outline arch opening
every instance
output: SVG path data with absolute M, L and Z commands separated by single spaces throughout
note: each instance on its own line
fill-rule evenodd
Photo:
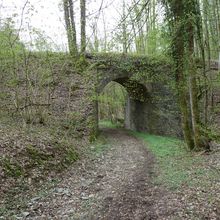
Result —
M 98 116 L 99 126 L 100 128 L 109 126 L 114 127 L 124 127 L 125 119 L 125 114 L 126 114 L 125 110 L 126 102 L 128 94 L 127 90 L 120 84 L 116 82 L 112 81 L 106 85 L 101 93 L 99 93 L 98 102 Z
M 151 99 L 146 87 L 136 81 L 132 80 L 128 78 L 118 78 L 108 83 L 105 86 L 101 85 L 103 91 L 99 92 L 98 103 L 98 115 L 99 129 L 108 126 L 117 127 L 124 127 L 131 130 L 140 131 L 149 131 L 150 128 L 149 117 L 152 113 L 151 114 L 152 106 Z

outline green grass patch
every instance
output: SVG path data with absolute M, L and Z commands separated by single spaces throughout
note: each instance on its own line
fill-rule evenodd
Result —
M 12 161 L 10 158 L 6 157 L 1 159 L 1 156 L 0 159 L 0 167 L 1 165 L 4 171 L 5 171 L 8 176 L 15 177 L 19 177 L 23 175 L 23 170 L 21 166 L 15 161 Z
M 101 120 L 100 122 L 99 120 L 99 128 L 120 128 L 124 126 L 122 124 L 118 122 L 119 123 L 114 123 L 110 121 L 105 120 Z
M 211 170 L 205 170 L 204 159 L 204 155 L 196 155 L 186 149 L 184 142 L 180 140 L 174 138 L 157 136 L 141 133 L 135 132 L 131 133 L 138 138 L 142 139 L 146 144 L 147 148 L 155 155 L 156 159 L 156 164 L 155 168 L 158 176 L 154 179 L 156 184 L 163 184 L 169 188 L 174 190 L 179 188 L 184 185 L 187 186 L 194 186 L 199 185 L 201 186 L 208 185 L 210 181 L 214 181 L 218 175 L 213 173 Z

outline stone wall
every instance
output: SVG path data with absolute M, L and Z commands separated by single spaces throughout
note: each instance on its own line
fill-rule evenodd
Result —
M 128 98 L 126 105 L 126 109 L 125 128 L 138 131 L 144 131 L 148 133 L 160 135 L 171 136 L 178 136 L 178 137 L 182 136 L 181 128 L 180 123 L 180 117 L 178 109 L 174 95 L 168 91 L 162 86 L 156 85 L 152 87 L 151 95 L 147 94 L 147 99 L 143 101 L 137 100 L 131 97 Z

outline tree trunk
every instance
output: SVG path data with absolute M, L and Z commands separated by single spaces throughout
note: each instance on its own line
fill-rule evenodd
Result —
M 170 0 L 168 1 L 169 5 L 168 5 L 173 15 L 173 19 L 172 23 L 170 23 L 172 31 L 174 32 L 174 34 L 172 38 L 172 54 L 175 64 L 175 69 L 176 87 L 179 101 L 179 105 L 181 113 L 182 128 L 184 136 L 185 141 L 187 144 L 188 148 L 192 150 L 194 147 L 194 143 L 192 135 L 191 123 L 189 115 L 189 109 L 187 99 L 188 101 L 187 86 L 187 82 L 186 78 L 184 74 L 184 61 L 185 55 L 184 57 L 185 52 L 184 49 L 185 39 L 183 34 L 185 30 L 183 29 L 185 28 L 183 24 L 182 19 L 184 17 L 184 13 L 183 8 L 184 8 L 184 4 L 183 0 Z
M 76 32 L 76 28 L 74 16 L 74 6 L 72 0 L 69 0 L 69 4 L 70 18 L 71 29 L 72 41 L 72 52 L 75 56 L 76 55 L 78 54 L 77 43 Z
M 69 50 L 71 55 L 76 56 L 77 56 L 78 51 L 77 50 L 76 32 L 74 17 L 73 3 L 72 0 L 63 0 L 64 14 L 65 21 L 67 34 L 68 44 Z
M 186 25 L 187 36 L 186 34 L 187 44 L 187 50 L 188 58 L 187 63 L 189 79 L 189 89 L 190 97 L 191 117 L 193 133 L 194 145 L 195 150 L 199 150 L 202 147 L 200 127 L 201 127 L 200 118 L 200 113 L 198 103 L 198 89 L 196 77 L 197 73 L 195 60 L 194 55 L 194 26 L 193 22 L 192 15 L 196 15 L 198 16 L 196 13 L 196 5 L 194 1 L 190 0 L 188 0 L 187 9 L 185 14 L 187 17 Z
M 127 34 L 126 21 L 125 6 L 125 0 L 123 0 L 123 15 L 122 19 L 123 21 L 122 26 L 123 38 L 122 42 L 123 40 L 123 53 L 127 53 L 128 48 L 127 47 Z
M 179 103 L 181 115 L 182 128 L 184 136 L 184 139 L 187 144 L 188 147 L 191 151 L 194 147 L 194 144 L 192 134 L 191 123 L 190 118 L 190 114 L 188 105 L 188 101 L 187 84 L 184 74 L 184 67 L 183 69 L 184 63 L 184 50 L 182 38 L 182 33 L 181 28 L 178 32 L 174 41 L 176 48 L 176 55 L 177 59 L 176 66 L 176 85 L 178 96 Z
M 86 49 L 86 0 L 80 0 L 80 4 L 81 16 L 81 53 L 84 54 Z

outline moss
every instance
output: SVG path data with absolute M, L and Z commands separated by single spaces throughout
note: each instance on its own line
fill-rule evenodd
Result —
M 91 66 L 92 64 L 95 69 L 102 70 L 108 69 L 113 69 L 117 72 L 131 72 L 135 73 L 133 77 L 141 77 L 149 75 L 152 78 L 150 79 L 155 78 L 155 80 L 161 80 L 161 74 L 166 72 L 164 75 L 165 78 L 167 76 L 167 71 L 164 70 L 167 69 L 167 68 L 171 70 L 171 62 L 167 57 L 157 56 L 155 57 L 151 56 L 142 56 L 133 54 L 129 54 L 125 55 L 126 54 L 110 53 L 107 54 L 103 53 L 96 53 L 88 55 L 88 57 L 91 61 Z M 96 65 L 93 64 L 95 63 Z
M 80 56 L 79 59 L 78 58 L 75 62 L 75 67 L 78 73 L 82 75 L 83 75 L 83 74 L 85 70 L 89 65 L 89 63 L 85 57 L 84 56 Z

